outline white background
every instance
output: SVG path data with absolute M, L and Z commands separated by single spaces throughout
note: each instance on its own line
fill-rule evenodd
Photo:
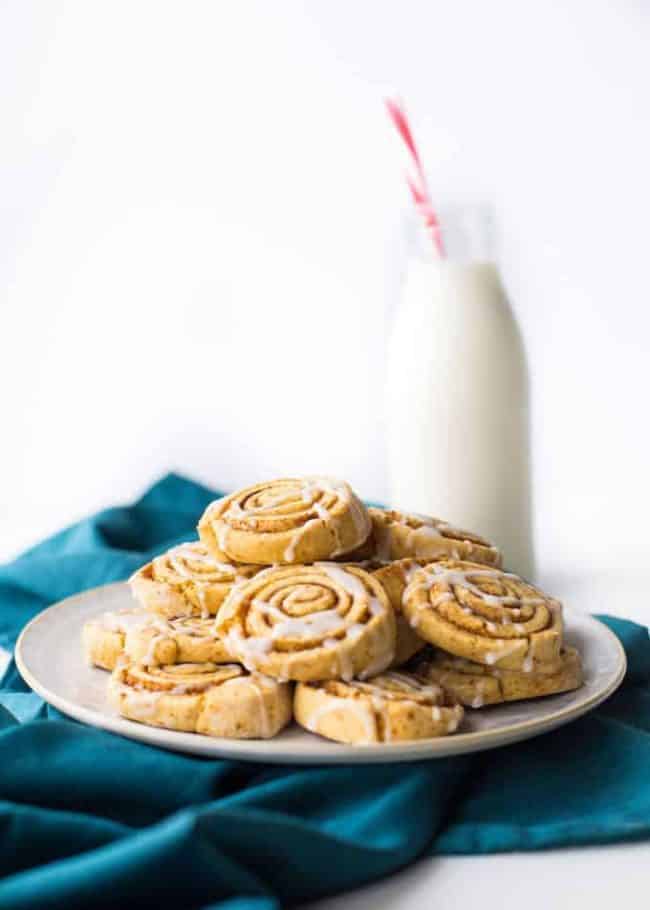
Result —
M 9 555 L 63 524 L 104 505 L 130 499 L 161 474 L 173 468 L 225 489 L 281 473 L 321 471 L 347 476 L 365 497 L 386 498 L 382 396 L 385 342 L 404 262 L 401 163 L 380 102 L 386 91 L 406 98 L 438 201 L 490 201 L 499 216 L 502 270 L 527 346 L 532 376 L 535 534 L 540 580 L 584 607 L 650 619 L 642 578 L 648 553 L 649 274 L 648 270 L 650 14 L 642 0 L 491 0 L 354 0 L 187 2 L 5 0 L 0 6 L 0 383 L 4 430 L 0 447 L 0 557 Z M 422 908 L 439 905 L 519 907 L 581 907 L 642 906 L 634 885 L 647 885 L 642 846 L 503 857 L 431 860 L 330 906 Z
M 0 292 L 3 346 L 0 361 L 4 436 L 0 450 L 0 555 L 6 556 L 65 523 L 104 505 L 128 500 L 170 468 L 226 489 L 277 474 L 318 471 L 344 475 L 367 497 L 386 498 L 382 393 L 386 334 L 404 263 L 403 220 L 407 205 L 397 145 L 380 102 L 386 91 L 405 97 L 438 201 L 490 201 L 498 212 L 502 272 L 524 334 L 532 373 L 535 535 L 540 580 L 572 589 L 601 574 L 610 587 L 594 586 L 594 608 L 631 612 L 619 586 L 646 567 L 649 445 L 647 414 L 649 332 L 648 213 L 650 209 L 648 100 L 650 16 L 642 2 L 491 2 L 337 2 L 8 2 L 0 4 Z

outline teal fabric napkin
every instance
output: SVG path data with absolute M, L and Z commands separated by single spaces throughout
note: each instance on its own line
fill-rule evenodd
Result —
M 271 910 L 348 889 L 389 874 L 427 853 L 480 853 L 633 840 L 650 837 L 650 643 L 647 630 L 633 623 L 604 617 L 625 646 L 630 667 L 623 687 L 594 713 L 559 730 L 521 744 L 471 756 L 401 765 L 303 768 L 209 760 L 161 751 L 66 719 L 28 690 L 11 663 L 0 685 L 0 908 L 104 908 L 157 907 Z M 0 642 L 10 647 L 24 623 L 47 605 L 84 588 L 124 578 L 154 554 L 193 535 L 197 516 L 216 493 L 172 474 L 158 483 L 131 507 L 109 509 L 56 535 L 0 569 Z

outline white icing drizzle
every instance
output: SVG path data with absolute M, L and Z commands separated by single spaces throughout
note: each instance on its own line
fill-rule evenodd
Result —
M 332 506 L 328 507 L 321 501 L 321 493 L 333 498 L 335 503 L 341 503 L 350 507 L 350 513 L 361 539 L 365 540 L 370 530 L 370 522 L 365 510 L 352 494 L 348 485 L 341 481 L 326 477 L 315 476 L 306 478 L 297 486 L 282 487 L 276 492 L 271 488 L 271 501 L 261 505 L 248 505 L 244 507 L 236 500 L 229 504 L 217 526 L 217 536 L 220 549 L 227 551 L 228 518 L 244 521 L 252 530 L 258 526 L 258 518 L 262 518 L 268 513 L 272 513 L 285 503 L 294 501 L 297 493 L 303 503 L 308 505 L 314 516 L 295 530 L 284 552 L 284 562 L 289 563 L 296 563 L 296 549 L 302 537 L 308 529 L 318 523 L 329 522 L 332 517 Z M 335 551 L 333 555 L 338 555 L 345 550 L 341 545 L 338 527 L 334 522 L 331 527 L 335 537 Z
M 418 528 L 410 529 L 405 542 L 409 552 L 417 557 L 424 556 L 442 555 L 448 553 L 448 548 L 445 544 L 446 539 L 434 525 L 427 523 Z M 435 543 L 435 547 L 431 546 Z
M 306 533 L 309 528 L 313 527 L 322 520 L 318 518 L 308 519 L 306 523 L 300 527 L 294 532 L 290 541 L 283 554 L 285 562 L 290 563 L 294 563 L 296 559 L 296 548 L 302 537 Z
M 274 621 L 267 636 L 246 637 L 235 627 L 225 637 L 226 644 L 241 656 L 244 666 L 251 671 L 259 670 L 262 657 L 272 651 L 275 642 L 283 638 L 297 639 L 305 644 L 311 640 L 322 640 L 322 647 L 330 649 L 339 648 L 336 658 L 340 676 L 346 681 L 354 676 L 354 663 L 350 648 L 363 634 L 380 636 L 377 646 L 378 657 L 365 672 L 374 675 L 380 672 L 392 662 L 394 654 L 394 644 L 390 635 L 390 628 L 383 623 L 372 623 L 372 619 L 384 615 L 388 608 L 369 592 L 359 577 L 333 563 L 317 563 L 314 568 L 329 577 L 334 583 L 345 590 L 353 600 L 360 600 L 365 604 L 370 615 L 370 621 L 367 626 L 360 622 L 353 622 L 346 628 L 346 618 L 336 606 L 295 617 L 289 616 L 277 605 L 258 597 L 251 600 L 251 605 Z M 305 584 L 317 584 L 318 582 L 306 580 Z
M 317 514 L 319 518 L 325 521 L 329 520 L 330 516 L 329 511 L 318 501 L 313 502 L 313 507 Z
M 452 587 L 457 585 L 466 589 L 488 606 L 503 607 L 510 608 L 500 617 L 499 622 L 504 626 L 511 626 L 516 634 L 525 636 L 526 628 L 522 623 L 513 623 L 513 619 L 521 617 L 522 607 L 543 605 L 547 602 L 545 598 L 507 595 L 491 595 L 484 592 L 469 579 L 482 577 L 499 579 L 505 577 L 519 579 L 516 575 L 489 568 L 468 570 L 450 569 L 436 564 L 427 567 L 428 577 L 424 580 L 412 580 L 407 586 L 403 594 L 403 603 L 417 590 L 430 590 L 435 584 L 445 584 Z M 498 650 L 486 653 L 485 660 L 488 665 L 494 664 L 505 655 L 518 648 L 521 639 L 510 640 L 496 639 L 494 644 L 499 646 Z M 430 607 L 434 608 L 456 599 L 452 591 L 440 591 L 432 599 L 419 604 L 419 610 L 425 610 Z M 465 615 L 474 616 L 484 623 L 486 632 L 496 634 L 499 630 L 499 623 L 491 622 L 468 605 L 458 604 L 459 608 Z M 411 625 L 416 629 L 418 621 L 411 618 Z
M 389 679 L 403 688 L 404 691 L 414 691 L 419 694 L 434 700 L 440 698 L 443 694 L 442 689 L 439 685 L 422 681 L 413 676 L 407 675 L 395 670 L 384 673 L 384 677 Z
M 486 577 L 499 579 L 505 577 L 519 579 L 516 575 L 486 568 L 469 570 L 449 569 L 434 563 L 427 567 L 428 579 L 409 585 L 409 589 L 429 589 L 436 584 L 443 584 L 463 587 L 485 603 L 492 606 L 513 606 L 517 604 L 528 605 L 541 605 L 545 603 L 544 598 L 506 595 L 492 595 L 485 592 L 472 582 L 470 578 Z
M 350 487 L 344 482 L 328 477 L 314 477 L 307 480 L 308 488 L 326 493 L 334 497 L 340 502 L 349 507 L 351 517 L 361 543 L 367 538 L 371 529 L 370 519 L 365 509 L 357 498 L 353 496 Z M 345 551 L 338 538 L 338 530 L 335 526 L 334 530 L 337 537 L 337 545 L 333 555 L 339 555 Z
M 322 610 L 300 617 L 287 617 L 280 609 L 269 603 L 256 599 L 253 603 L 262 611 L 279 620 L 272 628 L 271 638 L 275 640 L 282 637 L 304 639 L 319 638 L 330 633 L 342 631 L 345 620 L 336 609 Z
M 189 543 L 184 543 L 175 547 L 166 554 L 169 564 L 175 573 L 181 577 L 190 579 L 195 577 L 196 572 L 189 567 L 185 561 L 192 563 L 197 563 L 206 566 L 210 569 L 214 568 L 218 565 L 212 557 L 208 554 L 196 549 L 196 545 Z
M 167 637 L 164 634 L 160 633 L 152 636 L 148 645 L 145 653 L 140 660 L 139 663 L 145 666 L 148 666 L 155 663 L 155 654 L 157 645 Z
M 271 631 L 271 639 L 286 637 L 304 639 L 308 639 L 343 631 L 345 620 L 336 608 L 318 611 L 299 617 L 287 616 L 278 606 L 256 597 L 252 602 L 252 606 L 256 607 L 261 612 L 272 617 L 277 620 Z
M 407 587 L 412 581 L 415 575 L 422 567 L 416 562 L 412 562 L 402 566 L 402 573 L 404 582 Z
M 279 506 L 294 499 L 296 489 L 292 487 L 288 489 L 284 488 L 275 492 L 270 502 L 264 505 L 250 506 L 243 508 L 237 500 L 233 501 L 227 509 L 226 514 L 238 519 L 246 520 L 250 522 L 251 517 L 262 514 L 262 518 L 265 513 L 273 511 Z
M 247 638 L 242 635 L 237 628 L 233 628 L 225 637 L 226 646 L 235 654 L 241 657 L 241 661 L 245 667 L 250 672 L 254 672 L 259 668 L 260 660 L 273 649 L 273 642 L 271 638 L 265 637 L 251 637 Z
M 198 582 L 196 585 L 196 590 L 197 596 L 201 610 L 201 618 L 208 618 L 210 614 L 207 604 L 206 598 L 207 592 L 207 586 Z
M 370 596 L 363 583 L 359 577 L 332 563 L 326 562 L 319 562 L 314 565 L 318 568 L 340 587 L 353 597 L 367 598 Z
M 390 680 L 397 691 L 392 690 L 389 686 L 381 686 L 371 682 L 354 681 L 348 684 L 353 688 L 369 696 L 375 712 L 383 714 L 384 740 L 391 741 L 391 735 L 390 716 L 387 702 L 412 698 L 417 707 L 425 707 L 417 698 L 422 697 L 435 703 L 431 706 L 431 715 L 433 723 L 438 723 L 443 719 L 443 711 L 455 730 L 458 725 L 462 711 L 457 705 L 450 708 L 442 708 L 437 704 L 443 695 L 443 690 L 439 685 L 424 682 L 414 677 L 394 671 L 390 671 L 382 675 L 382 679 Z
M 497 650 L 488 652 L 485 655 L 485 662 L 489 665 L 493 665 L 505 657 L 521 648 L 522 643 L 522 639 L 515 639 L 514 641 L 510 641 L 502 639 L 495 639 L 494 644 L 499 646 Z
M 218 526 L 216 535 L 220 551 L 226 552 L 227 546 L 227 542 L 230 528 L 223 520 Z

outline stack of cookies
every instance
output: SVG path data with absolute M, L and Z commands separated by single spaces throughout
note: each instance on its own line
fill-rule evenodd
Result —
M 478 535 L 458 530 L 437 519 L 364 506 L 346 483 L 322 476 L 261 483 L 211 503 L 198 523 L 199 540 L 178 546 L 141 568 L 129 582 L 138 607 L 104 615 L 84 625 L 84 650 L 90 663 L 111 671 L 109 698 L 121 715 L 146 724 L 228 738 L 270 738 L 294 719 L 305 729 L 340 742 L 369 743 L 412 740 L 454 733 L 461 725 L 465 709 L 565 691 L 581 685 L 580 657 L 574 649 L 563 647 L 561 604 L 515 575 L 502 571 L 500 551 Z

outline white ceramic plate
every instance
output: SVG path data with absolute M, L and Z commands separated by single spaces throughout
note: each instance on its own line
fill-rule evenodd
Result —
M 16 661 L 23 678 L 39 695 L 62 712 L 85 723 L 167 749 L 212 757 L 280 763 L 307 764 L 411 761 L 483 750 L 530 738 L 573 720 L 597 706 L 616 689 L 624 677 L 626 666 L 625 654 L 619 641 L 604 625 L 588 615 L 569 610 L 565 611 L 567 640 L 582 652 L 586 683 L 577 691 L 534 700 L 467 711 L 460 732 L 450 736 L 413 742 L 351 746 L 335 743 L 304 731 L 295 724 L 271 740 L 235 741 L 160 729 L 139 724 L 116 715 L 106 699 L 107 672 L 87 666 L 82 655 L 80 639 L 81 627 L 86 620 L 104 612 L 134 606 L 127 585 L 120 583 L 93 589 L 71 597 L 43 611 L 24 628 L 16 647 Z

